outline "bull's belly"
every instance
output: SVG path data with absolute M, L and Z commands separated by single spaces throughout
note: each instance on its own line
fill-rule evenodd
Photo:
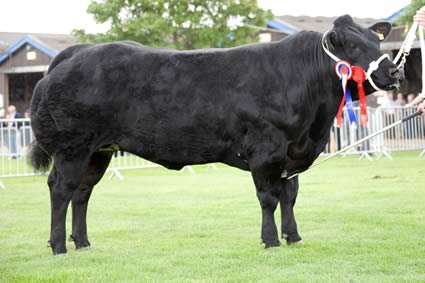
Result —
M 131 138 L 127 137 L 118 143 L 121 148 L 126 151 L 170 169 L 179 170 L 187 165 L 195 165 L 219 162 L 244 170 L 249 170 L 247 161 L 234 150 L 231 143 L 215 137 L 206 133 L 199 133 L 198 137 L 192 136 L 193 137 L 183 136 L 177 139 L 164 137 L 160 139 L 154 137 L 144 138 Z
M 190 139 L 182 137 L 180 139 L 176 139 L 164 136 L 160 138 L 158 137 L 126 137 L 117 143 L 125 151 L 129 152 L 143 158 L 161 165 L 167 168 L 178 170 L 187 165 L 202 164 L 216 162 L 221 162 L 222 157 L 226 151 L 226 144 L 215 139 L 211 139 L 207 140 L 203 138 L 199 139 L 194 138 Z

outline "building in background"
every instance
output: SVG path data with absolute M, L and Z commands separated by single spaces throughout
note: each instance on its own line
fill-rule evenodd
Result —
M 45 75 L 52 60 L 59 52 L 67 47 L 76 43 L 76 39 L 72 35 L 49 34 L 33 34 L 5 32 L 0 32 L 0 110 L 4 109 L 11 104 L 15 105 L 18 111 L 23 113 L 28 109 L 33 90 L 37 82 Z

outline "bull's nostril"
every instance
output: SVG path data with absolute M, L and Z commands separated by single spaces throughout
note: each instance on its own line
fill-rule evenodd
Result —
M 393 68 L 391 69 L 390 70 L 390 76 L 397 79 L 400 78 L 400 70 L 397 68 Z

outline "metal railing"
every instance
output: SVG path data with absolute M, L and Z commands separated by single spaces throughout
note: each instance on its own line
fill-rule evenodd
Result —
M 30 119 L 0 119 L 0 178 L 8 177 L 27 176 L 36 174 L 27 162 L 27 154 L 26 154 L 28 146 L 34 139 L 30 125 Z
M 31 123 L 30 119 L 0 119 L 0 179 L 9 177 L 30 176 L 38 174 L 29 165 L 27 158 L 27 150 L 29 145 L 34 139 L 30 125 Z M 375 158 L 379 159 L 384 156 L 391 158 L 391 153 L 395 151 L 422 150 L 421 156 L 425 155 L 425 117 L 420 117 L 409 121 L 381 135 L 378 135 L 362 145 L 349 151 L 344 154 L 357 154 L 362 158 L 370 159 Z M 409 108 L 397 107 L 385 108 L 381 107 L 374 109 L 369 107 L 368 112 L 369 119 L 367 126 L 355 128 L 349 126 L 348 122 L 347 113 L 344 113 L 344 121 L 342 127 L 338 128 L 334 125 L 331 129 L 330 136 L 330 140 L 323 154 L 333 153 L 342 148 L 357 141 L 362 138 L 415 112 L 416 108 Z M 108 169 L 111 175 L 121 178 L 120 170 L 160 167 L 161 166 L 128 153 L 117 153 L 112 159 L 111 163 Z M 190 167 L 183 168 L 192 173 L 195 171 Z M 359 108 L 355 108 L 356 114 L 359 115 Z M 211 169 L 216 169 L 215 165 L 210 165 Z
M 33 142 L 34 136 L 31 127 L 31 119 L 0 119 L 0 178 L 40 175 L 40 172 L 35 172 L 29 164 L 27 153 L 29 145 Z M 131 154 L 125 152 L 123 153 L 117 152 L 112 159 L 108 170 L 119 178 L 123 177 L 119 174 L 119 170 L 146 168 L 160 167 L 160 165 L 145 160 Z M 0 181 L 0 187 L 4 186 Z
M 391 152 L 402 151 L 421 150 L 421 156 L 425 155 L 425 117 L 419 117 L 406 122 L 382 134 L 375 137 L 344 154 L 359 154 L 361 158 L 366 158 L 371 160 L 373 154 L 378 159 L 384 156 L 391 159 Z M 330 140 L 324 154 L 332 153 L 361 139 L 407 116 L 416 112 L 416 108 L 398 107 L 381 107 L 377 108 L 368 108 L 368 122 L 366 126 L 350 127 L 346 111 L 344 111 L 344 121 L 342 127 L 338 128 L 335 124 L 331 129 Z M 357 117 L 359 117 L 360 108 L 354 108 Z

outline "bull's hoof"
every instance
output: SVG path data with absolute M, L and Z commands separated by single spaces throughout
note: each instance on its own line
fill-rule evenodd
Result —
M 281 243 L 277 240 L 275 241 L 263 241 L 263 243 L 266 249 L 278 247 L 282 246 L 281 245 Z
M 76 251 L 80 251 L 78 252 L 83 251 L 91 251 L 91 247 L 89 244 L 88 246 L 80 247 L 76 247 Z
M 285 239 L 287 244 L 289 245 L 298 244 L 302 244 L 304 243 L 300 236 L 299 236 L 298 233 L 290 235 L 284 234 L 282 234 L 282 238 Z
M 50 247 L 54 256 L 62 256 L 67 254 L 67 250 L 65 246 L 54 244 L 50 241 L 48 241 L 48 247 Z
M 52 251 L 54 256 L 58 256 L 62 255 L 62 256 L 67 254 L 67 251 L 66 247 L 53 247 L 52 245 Z
M 68 240 L 71 242 L 74 242 L 76 251 L 77 250 L 81 250 L 90 249 L 91 244 L 90 243 L 87 239 L 85 240 L 80 241 L 80 240 L 72 235 L 70 235 Z

